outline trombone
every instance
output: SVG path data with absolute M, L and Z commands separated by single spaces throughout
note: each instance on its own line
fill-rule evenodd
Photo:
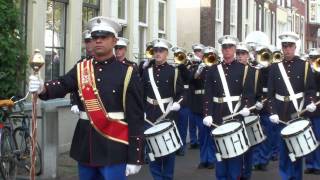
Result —
M 256 57 L 255 59 L 251 59 L 249 60 L 249 64 L 253 67 L 257 68 L 261 68 L 270 66 L 272 62 L 272 55 L 271 51 L 267 48 L 263 48 L 257 51 L 256 52 Z
M 146 52 L 145 53 L 147 58 L 149 59 L 153 58 L 154 53 L 153 50 L 153 46 L 149 46 L 146 48 Z
M 320 72 L 320 57 L 319 56 L 316 58 L 310 58 L 311 63 L 311 67 L 312 67 L 314 71 L 319 72 Z
M 284 57 L 282 52 L 280 51 L 274 51 L 272 54 L 272 63 L 278 63 L 282 61 Z

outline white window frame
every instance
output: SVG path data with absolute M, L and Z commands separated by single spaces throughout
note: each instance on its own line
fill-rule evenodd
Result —
M 140 18 L 139 21 L 139 26 L 146 27 L 148 27 L 149 18 L 148 13 L 149 15 L 149 7 L 148 9 L 149 5 L 149 0 L 146 0 L 146 22 L 144 23 L 145 22 L 140 22 Z M 139 4 L 140 2 L 140 0 L 139 0 Z M 140 12 L 140 9 L 139 10 Z
M 119 0 L 117 0 L 116 9 L 117 7 L 117 12 L 116 16 L 118 21 L 121 25 L 127 25 L 128 13 L 128 0 L 124 0 L 125 2 L 125 7 L 124 11 L 125 15 L 125 19 L 120 19 L 118 15 L 120 13 L 118 12 L 119 6 Z
M 231 0 L 230 2 L 230 34 L 233 36 L 237 36 L 237 0 Z M 231 28 L 234 28 L 235 33 L 234 31 L 232 35 Z M 231 13 L 235 13 L 232 15 L 234 15 L 233 19 Z M 232 6 L 234 7 L 234 11 L 233 12 Z M 235 22 L 231 22 L 232 20 Z
M 166 27 L 167 19 L 166 21 L 167 15 L 167 2 L 164 0 L 160 0 L 158 1 L 158 5 L 160 8 L 160 3 L 163 3 L 164 5 L 164 29 L 162 30 L 159 29 L 159 21 L 158 24 L 158 33 L 164 35 L 165 37 L 166 31 Z M 158 19 L 159 17 L 159 12 L 158 14 Z
M 223 33 L 223 15 L 224 7 L 223 9 L 224 3 L 224 1 L 223 0 L 217 0 L 217 2 L 219 1 L 220 3 L 220 7 L 216 6 L 216 9 L 217 9 L 221 10 L 219 11 L 216 10 L 216 14 L 215 25 L 216 32 L 215 30 L 215 37 L 216 41 L 215 44 L 216 42 L 215 46 L 217 47 L 220 47 L 217 40 L 218 38 L 222 37 Z M 222 27 L 218 30 L 220 31 L 217 31 L 217 24 L 218 22 L 221 26 Z M 217 12 L 218 13 L 220 12 L 220 16 L 217 16 Z M 219 5 L 218 2 L 217 5 Z M 220 34 L 217 33 L 220 32 Z

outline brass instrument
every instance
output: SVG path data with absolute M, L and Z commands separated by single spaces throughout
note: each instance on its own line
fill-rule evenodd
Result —
M 211 66 L 219 63 L 219 59 L 217 55 L 211 52 L 210 53 L 204 54 L 203 59 L 205 64 L 210 67 Z
M 272 55 L 271 51 L 267 48 L 263 48 L 258 51 L 257 50 L 256 57 L 256 63 L 262 66 L 263 67 L 267 67 L 271 65 L 272 61 Z
M 186 64 L 187 62 L 187 56 L 184 52 L 180 51 L 179 51 L 175 53 L 174 54 L 174 60 L 175 64 Z
M 284 54 L 279 51 L 276 51 L 272 53 L 272 63 L 278 63 L 282 61 L 284 57 L 283 55 Z
M 147 58 L 149 59 L 153 58 L 154 53 L 153 50 L 153 46 L 148 46 L 146 49 L 146 53 L 145 53 Z
M 319 72 L 320 72 L 320 57 L 316 58 L 314 58 L 310 60 L 312 65 L 311 67 L 312 67 L 314 71 Z

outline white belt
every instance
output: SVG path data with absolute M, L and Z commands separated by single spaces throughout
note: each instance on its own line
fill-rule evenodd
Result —
M 293 97 L 289 96 L 284 96 L 277 94 L 275 94 L 275 98 L 280 101 L 287 102 L 292 101 Z M 294 95 L 296 99 L 302 98 L 304 95 L 304 94 L 305 93 L 302 92 L 298 93 Z
M 116 119 L 123 120 L 124 118 L 124 112 L 108 112 L 108 116 L 112 119 Z M 80 111 L 80 119 L 87 120 L 89 120 L 88 116 L 86 112 Z
M 184 89 L 189 89 L 189 85 L 184 85 L 184 87 L 183 85 Z
M 229 100 L 225 97 L 213 97 L 213 102 L 220 103 L 224 103 L 228 101 Z M 230 96 L 230 101 L 239 101 L 240 100 L 240 96 Z
M 205 92 L 205 90 L 203 89 L 199 89 L 201 90 L 196 90 L 195 89 L 194 94 L 198 95 L 206 93 Z
M 158 105 L 159 104 L 157 100 L 155 99 L 153 99 L 149 97 L 147 97 L 147 102 L 153 105 Z M 160 100 L 162 104 L 168 103 L 174 100 L 172 99 L 174 98 L 170 97 L 168 98 L 164 98 Z
M 268 92 L 268 88 L 262 88 L 262 92 L 267 93 Z
M 320 92 L 316 92 L 316 96 L 320 97 L 318 96 L 320 96 Z

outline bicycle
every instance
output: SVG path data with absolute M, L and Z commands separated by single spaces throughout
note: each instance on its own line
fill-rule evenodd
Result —
M 22 102 L 28 96 L 18 101 L 17 101 L 10 105 L 2 106 L 0 110 L 2 115 L 1 119 L 3 123 L 3 127 L 0 133 L 0 144 L 1 148 L 0 161 L 0 173 L 3 179 L 14 179 L 18 171 L 18 175 L 28 175 L 30 170 L 31 164 L 31 155 L 30 157 L 31 149 L 30 122 L 31 116 L 26 114 L 24 110 L 24 105 Z M 36 143 L 36 160 L 35 164 L 36 170 L 36 175 L 40 175 L 42 172 L 42 164 L 41 149 L 37 141 Z M 14 113 L 11 109 L 17 104 L 19 105 L 20 111 Z M 20 126 L 16 126 L 18 122 L 22 122 Z M 6 151 L 2 151 L 3 148 Z

